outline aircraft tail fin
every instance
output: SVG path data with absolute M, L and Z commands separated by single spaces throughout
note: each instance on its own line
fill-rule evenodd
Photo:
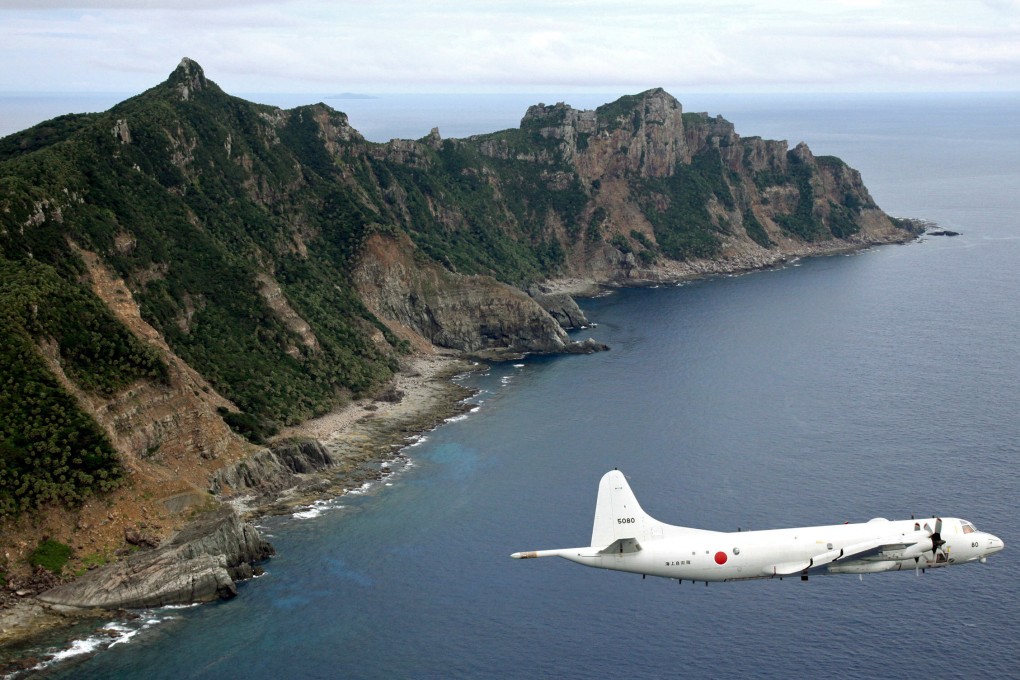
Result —
M 662 525 L 643 511 L 624 476 L 619 470 L 613 470 L 606 473 L 600 481 L 595 513 L 591 545 L 594 547 L 607 548 L 616 542 L 621 548 L 621 552 L 631 552 L 634 545 L 640 551 L 640 542 L 662 535 Z

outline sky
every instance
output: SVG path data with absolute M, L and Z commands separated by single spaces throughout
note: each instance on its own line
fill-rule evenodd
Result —
M 229 92 L 449 92 L 638 91 L 651 87 L 713 92 L 893 92 L 1020 91 L 1020 0 L 515 0 L 121 0 L 0 0 L 0 92 L 139 92 L 164 80 L 185 55 L 202 65 L 207 76 Z

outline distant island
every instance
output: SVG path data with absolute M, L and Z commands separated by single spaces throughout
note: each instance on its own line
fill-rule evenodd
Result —
M 192 60 L 184 59 L 166 81 L 101 113 L 64 115 L 0 140 L 0 329 L 4 388 L 0 393 L 0 580 L 24 598 L 80 574 L 42 600 L 70 605 L 115 607 L 186 600 L 198 591 L 172 587 L 171 573 L 204 583 L 201 599 L 231 595 L 233 579 L 248 576 L 271 550 L 226 502 L 252 495 L 257 512 L 270 509 L 289 488 L 292 502 L 359 483 L 392 443 L 456 410 L 461 394 L 446 380 L 462 356 L 497 360 L 531 354 L 604 351 L 597 342 L 571 340 L 566 331 L 587 322 L 571 296 L 606 286 L 638 286 L 771 266 L 794 257 L 837 252 L 916 238 L 917 223 L 890 218 L 875 204 L 857 172 L 835 156 L 815 156 L 806 145 L 740 136 L 722 116 L 684 112 L 675 97 L 656 88 L 583 112 L 562 103 L 529 107 L 518 128 L 460 139 L 443 139 L 436 130 L 422 139 L 368 143 L 337 110 L 319 104 L 284 110 L 226 95 Z M 322 447 L 320 435 L 369 428 L 339 448 Z M 144 572 L 148 577 L 110 597 L 107 585 Z M 187 523 L 194 514 L 217 518 L 196 528 Z M 329 469 L 331 485 L 308 477 Z

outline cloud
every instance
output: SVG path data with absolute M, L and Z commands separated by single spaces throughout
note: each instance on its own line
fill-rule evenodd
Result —
M 155 10 L 189 11 L 207 9 L 211 6 L 209 0 L 0 0 L 0 11 L 11 10 L 37 11 L 42 12 L 56 10 L 136 10 L 140 11 Z M 293 0 L 217 0 L 215 4 L 220 8 L 233 8 L 249 6 L 285 4 Z
M 42 82 L 56 89 L 90 88 L 114 82 L 130 91 L 148 86 L 165 77 L 185 54 L 195 59 L 228 91 L 336 91 L 353 88 L 380 91 L 447 91 L 666 86 L 735 89 L 823 87 L 829 89 L 944 89 L 965 88 L 1020 89 L 1018 1 L 986 0 L 982 3 L 933 0 L 905 3 L 888 0 L 734 0 L 696 4 L 674 0 L 516 0 L 420 2 L 389 0 L 330 2 L 323 0 L 130 0 L 0 0 L 0 58 L 16 66 L 0 74 L 0 89 L 32 89 Z

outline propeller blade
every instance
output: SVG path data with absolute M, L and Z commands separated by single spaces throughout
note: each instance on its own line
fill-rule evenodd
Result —
M 946 543 L 941 537 L 942 523 L 942 518 L 936 518 L 935 531 L 931 534 L 933 558 L 934 556 L 937 562 L 937 553 L 940 547 Z

